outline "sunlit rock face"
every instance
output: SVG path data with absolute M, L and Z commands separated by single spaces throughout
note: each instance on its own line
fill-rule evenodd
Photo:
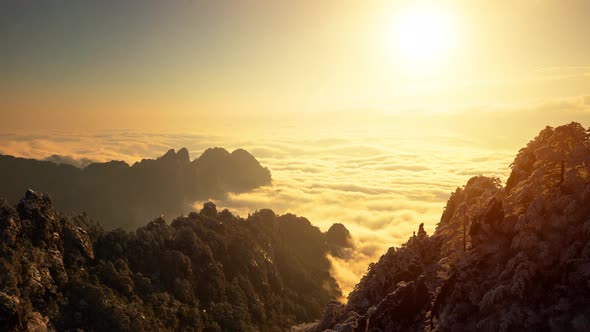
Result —
M 43 161 L 0 155 L 0 196 L 12 202 L 16 202 L 27 188 L 49 193 L 60 210 L 73 213 L 84 212 L 108 228 L 120 227 L 130 229 L 140 226 L 146 220 L 160 215 L 173 216 L 189 212 L 194 201 L 222 197 L 229 192 L 244 192 L 271 183 L 270 171 L 264 167 L 247 151 L 239 149 L 231 153 L 222 148 L 207 149 L 201 157 L 191 162 L 187 148 L 182 148 L 177 152 L 171 149 L 158 159 L 144 159 L 130 166 L 122 161 L 112 161 L 104 163 L 91 163 L 82 168 L 75 167 L 55 158 Z
M 15 207 L 0 198 L 0 331 L 44 330 L 140 331 L 283 331 L 295 324 L 320 318 L 324 305 L 342 295 L 336 282 L 331 276 L 326 235 L 304 218 L 293 215 L 276 215 L 272 210 L 263 210 L 242 219 L 225 210 L 219 212 L 213 203 L 206 203 L 200 212 L 192 212 L 169 223 L 160 217 L 133 232 L 118 230 L 107 232 L 85 215 L 67 217 L 57 212 L 49 196 L 29 190 Z
M 590 132 L 575 122 L 558 128 L 546 128 L 517 155 L 506 187 L 501 186 L 498 179 L 476 176 L 452 194 L 434 234 L 430 236 L 420 231 L 399 248 L 392 248 L 371 267 L 349 296 L 347 304 L 333 304 L 325 307 L 324 317 L 316 323 L 302 326 L 301 330 L 312 331 L 336 330 L 342 331 L 586 331 L 590 329 L 590 220 Z

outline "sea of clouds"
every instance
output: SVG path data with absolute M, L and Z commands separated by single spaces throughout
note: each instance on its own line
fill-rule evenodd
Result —
M 289 212 L 305 217 L 325 232 L 335 222 L 343 223 L 353 235 L 356 249 L 349 259 L 332 258 L 333 272 L 346 294 L 350 291 L 366 271 L 369 263 L 377 260 L 389 247 L 402 245 L 423 222 L 427 233 L 433 233 L 450 193 L 476 175 L 499 177 L 504 183 L 510 171 L 509 166 L 518 150 L 540 131 L 548 120 L 528 121 L 525 115 L 520 123 L 509 122 L 505 115 L 492 115 L 471 126 L 465 126 L 465 121 L 475 121 L 467 114 L 462 117 L 423 115 L 408 123 L 391 117 L 387 123 L 364 122 L 357 119 L 342 124 L 313 118 L 295 125 L 263 126 L 246 131 L 221 129 L 204 132 L 176 131 L 136 131 L 130 130 L 74 132 L 0 133 L 0 153 L 32 158 L 43 159 L 54 155 L 51 160 L 80 161 L 124 160 L 130 163 L 146 158 L 156 158 L 171 148 L 188 147 L 192 158 L 198 157 L 206 148 L 218 146 L 228 149 L 245 148 L 272 172 L 273 184 L 247 193 L 229 194 L 225 199 L 214 201 L 219 206 L 242 216 L 263 208 L 270 208 L 281 214 Z M 202 202 L 195 202 L 195 209 L 200 208 Z M 568 122 L 559 118 L 557 124 Z

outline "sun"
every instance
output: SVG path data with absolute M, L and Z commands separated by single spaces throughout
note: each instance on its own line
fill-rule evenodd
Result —
M 430 66 L 441 63 L 450 56 L 455 47 L 457 34 L 455 23 L 451 14 L 441 8 L 431 7 L 413 7 L 400 10 L 392 21 L 391 27 L 389 33 L 390 43 L 396 55 L 401 61 L 403 65 L 415 67 L 417 69 L 424 69 L 424 66 Z

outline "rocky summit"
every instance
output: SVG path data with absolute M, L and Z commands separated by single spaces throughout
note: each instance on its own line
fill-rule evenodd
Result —
M 421 225 L 416 234 L 399 248 L 391 248 L 368 271 L 349 296 L 346 304 L 332 302 L 325 307 L 322 318 L 312 324 L 300 325 L 293 330 L 355 332 L 380 331 L 589 331 L 590 327 L 590 148 L 589 131 L 576 122 L 555 128 L 547 127 L 524 148 L 520 150 L 512 165 L 512 172 L 504 188 L 498 179 L 479 176 L 474 177 L 451 195 L 434 234 L 428 236 Z
M 68 217 L 57 212 L 49 196 L 29 190 L 15 207 L 0 199 L 0 331 L 283 331 L 295 324 L 318 319 L 326 303 L 341 296 L 340 289 L 329 273 L 330 263 L 326 256 L 337 244 L 328 244 L 327 236 L 306 219 L 289 214 L 279 216 L 270 210 L 261 210 L 244 219 L 235 216 L 226 210 L 219 212 L 213 203 L 206 203 L 200 212 L 193 212 L 168 223 L 161 217 L 132 232 L 118 230 L 107 232 L 85 215 Z

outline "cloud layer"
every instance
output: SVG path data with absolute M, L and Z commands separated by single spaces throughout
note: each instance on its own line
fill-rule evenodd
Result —
M 336 276 L 345 292 L 350 291 L 367 269 L 368 263 L 374 261 L 390 247 L 400 245 L 418 228 L 419 223 L 423 222 L 430 233 L 434 230 L 450 193 L 458 186 L 463 185 L 471 176 L 482 174 L 505 178 L 514 153 L 472 146 L 457 138 L 449 137 L 410 138 L 393 134 L 387 136 L 382 133 L 378 136 L 365 133 L 337 139 L 326 139 L 312 138 L 295 142 L 285 139 L 276 138 L 273 142 L 251 147 L 252 152 L 273 151 L 267 154 L 258 153 L 258 158 L 273 171 L 274 184 L 249 193 L 231 194 L 224 200 L 216 203 L 242 215 L 257 209 L 270 207 L 279 213 L 291 212 L 305 216 L 324 231 L 333 223 L 342 222 L 353 234 L 357 249 L 351 260 L 332 259 Z
M 142 158 L 158 156 L 170 148 L 187 147 L 194 159 L 208 147 L 221 146 L 231 150 L 240 147 L 249 151 L 272 172 L 273 184 L 248 193 L 228 195 L 225 199 L 216 201 L 217 205 L 243 216 L 262 208 L 270 208 L 279 214 L 289 212 L 306 217 L 325 232 L 332 223 L 342 222 L 353 235 L 357 249 L 352 260 L 332 259 L 336 276 L 346 294 L 365 272 L 369 263 L 374 261 L 390 247 L 401 245 L 423 222 L 427 232 L 432 233 L 440 217 L 449 194 L 475 175 L 497 176 L 505 181 L 510 170 L 509 166 L 518 150 L 547 124 L 554 125 L 574 120 L 587 124 L 587 97 L 561 103 L 545 104 L 519 112 L 490 112 L 434 115 L 422 114 L 377 118 L 372 122 L 360 119 L 337 125 L 333 121 L 311 118 L 294 125 L 253 128 L 248 134 L 221 130 L 205 133 L 180 134 L 172 132 L 147 133 L 114 131 L 85 133 L 0 134 L 0 152 L 15 155 L 42 159 L 55 154 L 78 160 L 85 158 L 98 161 L 115 159 L 133 162 Z M 199 208 L 203 202 L 196 202 L 194 207 Z M 526 118 L 534 119 L 527 124 Z

